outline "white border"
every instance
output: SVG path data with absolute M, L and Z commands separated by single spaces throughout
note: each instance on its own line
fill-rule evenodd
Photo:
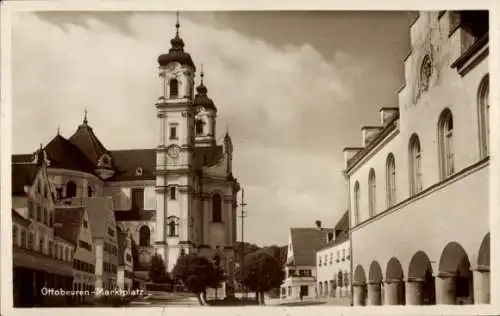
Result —
M 290 314 L 299 314 L 386 315 L 473 315 L 498 314 L 500 297 L 500 279 L 496 254 L 500 252 L 496 231 L 500 225 L 500 196 L 498 188 L 500 179 L 500 167 L 496 160 L 500 148 L 498 124 L 492 124 L 491 137 L 490 176 L 490 205 L 493 212 L 490 212 L 491 252 L 491 305 L 410 307 L 406 306 L 341 307 L 331 306 L 283 307 L 211 307 L 179 308 L 175 307 L 125 308 L 72 308 L 54 309 L 50 308 L 12 309 L 12 270 L 11 197 L 11 154 L 12 150 L 11 93 L 11 43 L 10 12 L 18 11 L 185 11 L 277 10 L 414 10 L 491 9 L 490 30 L 490 82 L 492 87 L 500 87 L 497 75 L 499 65 L 498 44 L 499 34 L 498 9 L 500 2 L 493 0 L 435 0 L 431 1 L 405 0 L 305 0 L 301 1 L 279 0 L 253 0 L 247 1 L 229 0 L 169 0 L 115 1 L 93 0 L 68 0 L 66 1 L 2 1 L 0 21 L 1 29 L 1 68 L 0 147 L 1 151 L 0 166 L 1 181 L 0 200 L 1 205 L 0 222 L 2 233 L 0 247 L 1 269 L 0 286 L 2 315 L 45 315 L 63 314 L 69 312 L 84 315 L 89 313 L 98 314 L 117 315 L 123 313 L 140 315 L 144 313 L 162 315 L 172 310 L 176 315 L 197 315 L 201 312 L 205 315 L 217 315 L 221 313 L 272 315 L 277 313 Z M 498 89 L 490 89 L 491 105 L 491 122 L 500 122 L 499 98 Z

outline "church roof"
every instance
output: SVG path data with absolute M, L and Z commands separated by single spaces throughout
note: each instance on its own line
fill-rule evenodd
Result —
M 44 147 L 50 161 L 50 167 L 79 171 L 93 174 L 96 166 L 91 162 L 79 148 L 65 138 L 58 134 Z
M 221 145 L 216 145 L 218 146 L 202 147 L 195 147 L 194 150 L 194 155 L 201 166 L 209 167 L 214 165 L 222 159 L 223 155 L 223 146 Z
M 156 149 L 132 149 L 128 150 L 116 150 L 110 151 L 116 171 L 115 175 L 108 181 L 122 181 L 145 180 L 152 180 L 156 179 L 155 173 L 156 167 Z M 142 173 L 137 173 L 137 168 L 141 168 Z
M 97 165 L 98 160 L 101 156 L 103 154 L 108 152 L 104 146 L 96 136 L 92 129 L 88 124 L 87 120 L 85 117 L 83 124 L 79 125 L 77 131 L 69 138 L 69 142 L 75 145 L 87 158 L 91 162 L 95 165 Z
M 78 242 L 78 238 L 85 212 L 85 209 L 82 207 L 66 207 L 62 208 L 56 208 L 54 214 L 54 232 L 65 239 L 72 242 L 76 244 Z
M 34 180 L 39 169 L 38 165 L 34 163 L 12 163 L 12 195 L 25 195 L 24 186 L 31 186 Z
M 205 108 L 206 109 L 217 111 L 217 110 L 214 103 L 212 99 L 208 97 L 208 93 L 207 95 L 208 90 L 203 81 L 204 76 L 203 69 L 200 75 L 201 79 L 200 85 L 196 88 L 197 92 L 196 96 L 195 94 L 194 103 L 193 101 L 194 106 L 201 106 Z
M 193 62 L 191 57 L 188 53 L 184 51 L 184 45 L 185 47 L 184 41 L 180 38 L 179 33 L 179 23 L 177 20 L 176 26 L 177 30 L 176 35 L 171 41 L 171 47 L 167 54 L 161 54 L 158 58 L 158 62 L 160 66 L 165 66 L 171 63 L 176 62 L 180 63 L 182 65 L 186 65 L 192 67 L 195 72 L 196 68 Z
M 316 251 L 322 247 L 327 241 L 326 235 L 328 232 L 332 232 L 332 229 L 322 229 L 307 227 L 309 228 L 291 228 L 290 232 L 291 234 L 291 239 L 293 250 L 293 265 L 312 266 L 316 266 Z

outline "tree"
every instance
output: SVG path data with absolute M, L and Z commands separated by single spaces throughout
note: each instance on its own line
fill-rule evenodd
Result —
M 156 254 L 152 256 L 150 265 L 149 270 L 149 276 L 151 280 L 155 283 L 168 283 L 169 279 L 169 277 L 166 271 L 166 267 L 162 257 L 160 255 Z
M 259 250 L 245 256 L 243 263 L 243 275 L 240 268 L 236 275 L 237 279 L 250 289 L 252 291 L 256 292 L 256 297 L 260 304 L 264 304 L 264 293 L 269 291 L 274 288 L 279 287 L 283 282 L 285 275 L 282 266 L 278 260 L 266 250 Z
M 188 290 L 196 295 L 201 306 L 205 304 L 205 299 L 203 294 L 205 293 L 207 288 L 217 286 L 223 279 L 223 273 L 216 268 L 211 260 L 205 257 L 193 253 L 182 256 L 178 259 L 173 271 L 173 275 L 180 280 L 186 286 Z

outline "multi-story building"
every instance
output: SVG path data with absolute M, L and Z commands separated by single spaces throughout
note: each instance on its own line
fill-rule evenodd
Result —
M 350 281 L 351 271 L 350 256 L 349 229 L 349 224 L 348 211 L 341 218 L 335 226 L 333 232 L 333 239 L 318 249 L 316 253 L 316 285 L 318 297 L 333 298 L 349 298 L 351 286 Z
M 42 289 L 47 288 L 71 290 L 72 286 L 73 273 L 71 264 L 73 255 L 74 243 L 54 231 L 54 194 L 47 173 L 47 163 L 45 153 L 41 149 L 32 163 L 12 163 L 12 207 L 13 223 L 12 227 L 13 241 L 13 278 L 14 306 L 44 306 L 57 305 L 65 303 L 65 298 L 60 296 L 47 294 Z
M 333 239 L 333 230 L 321 227 L 321 221 L 316 221 L 316 227 L 310 227 L 290 228 L 287 257 L 285 268 L 285 279 L 281 287 L 281 297 L 289 299 L 308 298 L 313 298 L 317 296 L 316 281 L 316 251 L 324 245 Z
M 92 237 L 96 261 L 95 270 L 95 288 L 99 290 L 103 289 L 106 290 L 114 289 L 117 285 L 118 249 L 118 244 L 116 224 L 113 210 L 112 199 L 108 197 L 87 199 L 87 209 L 89 220 L 89 225 Z
M 132 245 L 132 239 L 128 234 L 117 227 L 118 249 L 118 257 L 117 284 L 118 288 L 123 289 L 128 289 L 132 288 L 134 279 L 133 270 Z
M 394 108 L 382 108 L 380 126 L 362 128 L 363 141 L 360 148 L 345 148 L 346 163 L 345 172 L 349 193 L 351 232 L 353 256 L 353 299 L 355 305 L 406 304 L 480 304 L 489 302 L 490 239 L 489 234 L 489 124 L 488 11 L 440 11 L 436 12 L 421 12 L 410 28 L 411 52 L 404 61 L 406 83 L 399 92 L 399 104 Z
M 236 241 L 237 216 L 236 218 L 237 194 L 241 187 L 232 172 L 233 146 L 231 138 L 227 131 L 220 145 L 217 136 L 217 107 L 209 95 L 201 73 L 199 85 L 195 88 L 195 76 L 196 68 L 190 56 L 184 49 L 185 44 L 179 35 L 179 25 L 177 22 L 177 34 L 171 41 L 170 52 L 159 55 L 159 97 L 150 114 L 157 116 L 159 145 L 155 148 L 126 150 L 108 150 L 98 139 L 88 121 L 86 112 L 83 122 L 68 140 L 58 133 L 44 148 L 47 155 L 49 177 L 54 186 L 60 203 L 68 202 L 76 206 L 86 206 L 93 197 L 110 197 L 113 201 L 113 209 L 116 221 L 129 230 L 132 237 L 138 244 L 139 262 L 138 268 L 147 269 L 152 254 L 159 253 L 164 260 L 168 271 L 172 270 L 180 254 L 195 251 L 212 258 L 218 246 L 222 253 L 221 262 L 232 263 L 233 247 Z M 12 156 L 14 162 L 32 162 L 34 154 Z M 106 262 L 106 269 L 115 270 L 116 263 Z M 228 279 L 230 293 L 232 290 L 232 272 Z M 226 267 L 226 271 L 233 271 L 233 267 Z
M 58 206 L 55 210 L 55 223 L 54 221 L 55 232 L 63 236 L 68 240 L 72 241 L 75 245 L 73 260 L 73 290 L 78 291 L 92 291 L 95 287 L 95 267 L 96 261 L 91 231 L 89 225 L 89 218 L 85 207 L 75 206 Z M 88 295 L 76 295 L 72 298 L 78 303 L 82 303 L 92 298 Z

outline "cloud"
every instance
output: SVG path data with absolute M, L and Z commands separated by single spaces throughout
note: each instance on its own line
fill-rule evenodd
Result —
M 278 47 L 227 28 L 218 29 L 206 23 L 198 23 L 186 19 L 182 21 L 181 34 L 197 66 L 204 64 L 206 86 L 219 111 L 218 130 L 220 137 L 228 123 L 236 148 L 234 172 L 245 189 L 249 213 L 246 229 L 249 240 L 262 243 L 287 243 L 289 226 L 311 226 L 317 218 L 331 226 L 344 210 L 341 151 L 342 139 L 336 136 L 348 123 L 345 110 L 354 93 L 349 84 L 364 73 L 355 59 L 340 51 L 333 51 L 333 62 L 327 62 L 324 56 L 309 45 Z M 157 73 L 157 56 L 169 49 L 175 21 L 172 15 L 134 14 L 128 17 L 127 32 L 120 32 L 118 28 L 103 22 L 103 17 L 76 24 L 65 24 L 64 28 L 31 14 L 22 13 L 13 21 L 14 153 L 32 152 L 40 142 L 46 143 L 54 136 L 60 124 L 63 135 L 69 137 L 82 121 L 84 109 L 88 109 L 90 124 L 108 149 L 145 148 L 156 146 L 159 139 L 154 106 L 160 89 Z

